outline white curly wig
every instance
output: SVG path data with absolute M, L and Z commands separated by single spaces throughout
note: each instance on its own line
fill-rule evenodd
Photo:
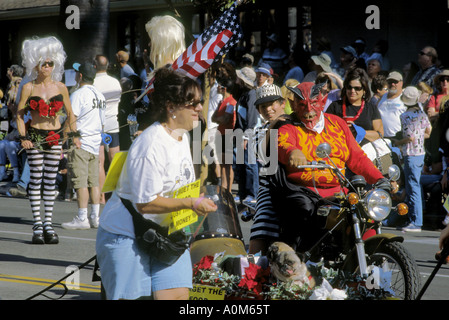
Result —
M 156 16 L 146 23 L 145 27 L 151 41 L 150 55 L 150 59 L 154 65 L 154 69 L 156 69 L 174 61 L 185 51 L 185 30 L 183 24 L 171 16 L 165 15 L 167 16 Z
M 54 62 L 54 66 L 51 77 L 56 81 L 61 81 L 64 71 L 64 64 L 67 57 L 62 44 L 57 38 L 51 36 L 44 38 L 39 38 L 35 37 L 24 41 L 22 47 L 22 63 L 26 70 L 26 75 L 32 80 L 36 80 L 38 73 L 35 66 L 41 67 L 43 63 L 47 58 Z

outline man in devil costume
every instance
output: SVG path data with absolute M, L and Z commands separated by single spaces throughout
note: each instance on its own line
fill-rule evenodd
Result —
M 294 94 L 294 101 L 289 101 L 294 111 L 289 119 L 281 121 L 272 127 L 278 128 L 278 169 L 275 175 L 265 177 L 269 182 L 272 204 L 279 221 L 278 234 L 273 233 L 273 221 L 265 227 L 270 231 L 269 236 L 264 236 L 260 229 L 255 237 L 255 227 L 252 228 L 250 251 L 264 253 L 270 242 L 280 240 L 298 248 L 307 247 L 319 239 L 320 235 L 311 227 L 321 218 L 316 215 L 317 202 L 323 197 L 331 196 L 341 191 L 341 186 L 337 178 L 328 170 L 297 169 L 298 165 L 305 165 L 313 161 L 325 160 L 327 164 L 332 164 L 329 159 L 317 158 L 316 149 L 320 143 L 326 142 L 330 144 L 331 148 L 330 158 L 344 176 L 346 167 L 356 174 L 364 177 L 368 183 L 389 191 L 391 187 L 389 181 L 383 177 L 381 173 L 369 159 L 356 141 L 350 129 L 342 118 L 322 112 L 327 98 L 321 94 L 321 84 L 316 84 L 309 82 L 304 82 L 293 88 L 289 88 Z M 257 209 L 254 224 L 260 226 Z M 259 208 L 260 212 L 265 208 Z

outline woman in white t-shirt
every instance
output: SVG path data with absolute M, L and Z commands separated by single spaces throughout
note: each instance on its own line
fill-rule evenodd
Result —
M 187 132 L 193 129 L 198 120 L 198 116 L 202 109 L 201 100 L 201 90 L 198 83 L 166 67 L 156 70 L 153 92 L 151 98 L 154 122 L 138 136 L 130 148 L 116 188 L 103 210 L 97 236 L 96 251 L 107 299 L 136 299 L 140 297 L 153 295 L 153 299 L 188 299 L 189 293 L 188 288 L 192 287 L 192 266 L 188 250 L 173 264 L 169 266 L 158 261 L 139 248 L 135 239 L 132 216 L 122 203 L 121 198 L 130 200 L 139 213 L 161 225 L 169 213 L 183 209 L 192 209 L 199 215 L 204 215 L 209 212 L 217 211 L 217 207 L 212 200 L 205 198 L 195 198 L 175 199 L 168 196 L 172 191 L 196 180 Z

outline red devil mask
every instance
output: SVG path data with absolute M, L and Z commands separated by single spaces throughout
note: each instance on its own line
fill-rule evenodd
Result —
M 294 101 L 292 105 L 295 113 L 299 120 L 301 120 L 308 129 L 313 129 L 319 120 L 323 111 L 327 96 L 327 94 L 322 96 L 321 89 L 327 84 L 326 82 L 318 84 L 311 82 L 305 82 L 300 84 L 295 87 L 289 87 L 288 89 L 293 92 L 295 96 Z

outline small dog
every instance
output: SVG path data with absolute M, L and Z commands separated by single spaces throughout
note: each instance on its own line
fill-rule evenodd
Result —
M 267 257 L 269 261 L 272 274 L 279 280 L 285 282 L 293 281 L 293 283 L 300 285 L 306 284 L 312 289 L 315 285 L 315 279 L 311 275 L 305 263 L 302 262 L 292 247 L 283 242 L 275 242 L 268 248 Z

